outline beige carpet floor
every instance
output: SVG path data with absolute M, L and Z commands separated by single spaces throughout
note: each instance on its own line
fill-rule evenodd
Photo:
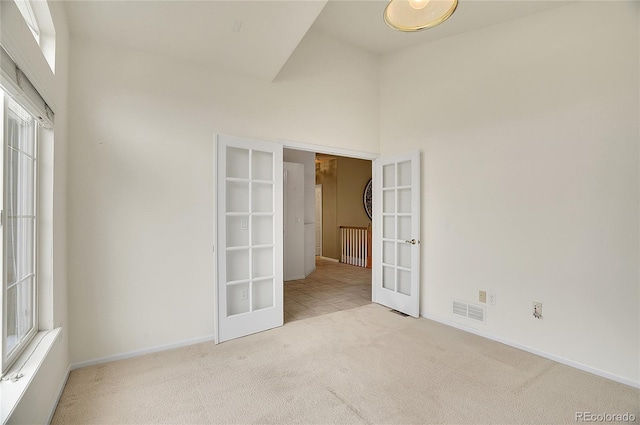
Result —
M 575 423 L 575 411 L 598 413 L 633 413 L 640 423 L 640 391 L 531 354 L 427 320 L 400 316 L 379 305 L 372 304 L 293 322 L 280 328 L 217 345 L 206 343 L 72 371 L 52 422 L 54 424 L 163 424 L 294 423 L 349 424 L 374 423 L 397 424 L 524 424 Z

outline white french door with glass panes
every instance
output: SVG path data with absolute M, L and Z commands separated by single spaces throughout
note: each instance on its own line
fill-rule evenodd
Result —
M 216 141 L 217 185 L 217 282 L 218 332 L 217 343 L 283 325 L 283 170 L 282 145 L 261 141 L 218 135 Z
M 419 317 L 420 285 L 420 151 L 376 159 L 373 166 L 373 301 L 414 317 Z

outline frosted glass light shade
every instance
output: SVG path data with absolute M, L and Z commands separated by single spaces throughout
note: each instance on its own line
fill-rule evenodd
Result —
M 438 25 L 450 17 L 454 12 L 458 4 L 458 0 L 430 0 L 426 5 L 421 8 L 417 8 L 408 0 L 391 0 L 385 9 L 384 14 L 384 19 L 387 25 L 394 29 L 405 32 L 412 32 L 433 27 Z

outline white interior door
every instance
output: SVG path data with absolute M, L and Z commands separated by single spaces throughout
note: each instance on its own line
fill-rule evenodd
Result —
M 283 216 L 282 183 L 283 169 L 282 146 L 274 143 L 217 135 L 216 153 L 217 163 L 217 269 L 218 343 L 283 325 Z
M 283 169 L 284 223 L 284 280 L 287 281 L 305 278 L 305 245 L 304 212 L 304 165 L 299 163 L 283 162 Z
M 373 301 L 415 317 L 419 317 L 420 261 L 420 151 L 375 159 L 373 169 Z

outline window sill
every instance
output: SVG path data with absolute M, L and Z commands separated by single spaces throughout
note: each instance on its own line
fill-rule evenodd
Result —
M 54 344 L 58 339 L 61 334 L 61 328 L 57 328 L 52 330 L 38 332 L 26 349 L 7 372 L 4 377 L 9 377 L 12 373 L 19 373 L 24 375 L 21 378 L 14 382 L 10 380 L 4 381 L 0 381 L 0 419 L 3 424 L 8 420 L 40 368 Z

